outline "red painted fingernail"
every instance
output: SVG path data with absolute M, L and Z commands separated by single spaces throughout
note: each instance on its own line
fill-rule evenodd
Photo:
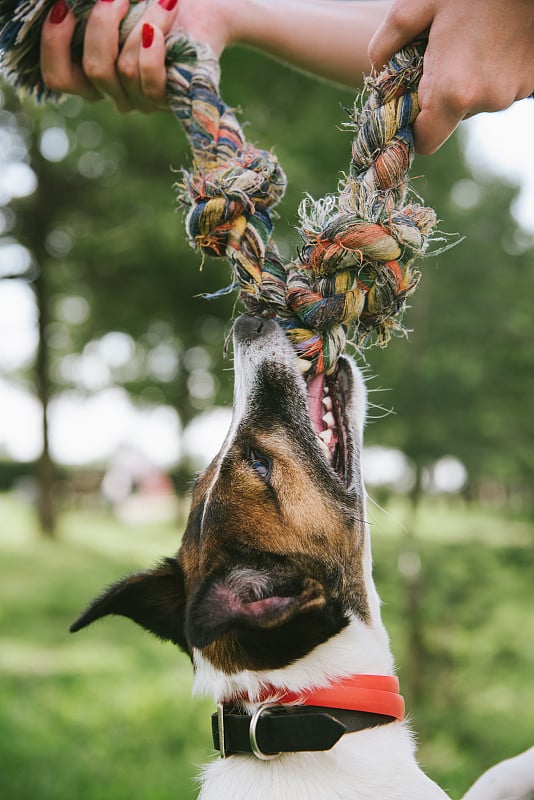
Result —
M 170 11 L 174 9 L 177 4 L 178 0 L 158 0 L 160 6 L 165 10 Z
M 101 0 L 101 2 L 113 2 L 113 0 Z
M 145 23 L 142 28 L 142 44 L 143 48 L 148 48 L 152 45 L 154 37 L 154 29 L 152 25 Z
M 53 7 L 49 17 L 49 21 L 54 24 L 58 24 L 62 22 L 66 17 L 69 11 L 68 5 L 62 0 L 57 0 Z

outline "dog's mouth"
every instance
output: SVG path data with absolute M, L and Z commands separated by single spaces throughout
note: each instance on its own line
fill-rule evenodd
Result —
M 317 445 L 315 454 L 321 453 L 324 460 L 347 486 L 352 479 L 352 459 L 355 448 L 353 441 L 355 404 L 356 400 L 354 374 L 350 361 L 343 356 L 339 357 L 335 370 L 330 374 L 311 375 L 311 362 L 297 356 L 283 330 L 274 319 L 256 317 L 244 314 L 235 321 L 234 328 L 236 375 L 236 397 L 242 402 L 244 398 L 257 398 L 259 386 L 265 386 L 269 396 L 265 400 L 261 397 L 254 405 L 261 409 L 263 403 L 278 408 L 285 402 L 292 424 L 296 406 L 294 388 L 301 397 L 303 385 L 300 380 L 292 381 L 298 371 L 305 386 L 308 417 Z M 271 398 L 274 392 L 277 399 Z
M 350 401 L 345 363 L 341 360 L 334 374 L 327 376 L 323 373 L 306 379 L 308 410 L 315 435 L 319 446 L 325 458 L 345 483 L 348 478 L 348 426 L 346 410 Z

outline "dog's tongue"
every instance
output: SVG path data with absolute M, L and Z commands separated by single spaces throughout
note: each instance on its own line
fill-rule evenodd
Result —
M 324 373 L 320 373 L 310 379 L 307 384 L 308 410 L 311 421 L 316 433 L 320 433 L 325 428 L 322 418 L 325 412 L 322 402 L 323 398 L 324 384 L 325 378 Z

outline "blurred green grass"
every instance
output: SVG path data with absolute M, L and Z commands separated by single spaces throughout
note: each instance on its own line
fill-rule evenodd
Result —
M 209 726 L 212 702 L 191 697 L 192 673 L 188 658 L 169 645 L 164 645 L 123 619 L 110 619 L 72 637 L 66 631 L 81 609 L 104 585 L 177 550 L 178 536 L 173 525 L 124 526 L 103 511 L 87 510 L 65 513 L 56 543 L 36 538 L 32 511 L 9 496 L 0 496 L 0 797 L 12 800 L 129 800 L 184 800 L 195 797 L 197 767 L 211 756 Z M 420 744 L 420 763 L 456 799 L 488 765 L 533 744 L 534 694 L 530 688 L 534 671 L 534 581 L 534 526 L 530 520 L 507 518 L 491 510 L 426 500 L 418 518 L 419 550 L 422 560 L 423 617 L 426 648 L 421 700 L 410 711 Z M 370 508 L 376 579 L 384 604 L 383 612 L 403 681 L 408 661 L 404 582 L 396 565 L 408 539 L 400 521 L 408 517 L 408 508 L 398 500 L 385 512 Z
M 0 498 L 0 587 L 0 797 L 12 800 L 57 800 L 75 797 L 79 800 L 131 800 L 149 797 L 153 800 L 196 797 L 194 768 L 210 755 L 208 734 L 211 703 L 191 698 L 192 672 L 186 656 L 115 617 L 74 637 L 68 634 L 68 627 L 88 601 L 106 584 L 177 549 L 177 532 L 169 525 L 125 527 L 103 512 L 68 513 L 62 519 L 59 542 L 51 542 L 35 537 L 32 512 L 5 496 Z

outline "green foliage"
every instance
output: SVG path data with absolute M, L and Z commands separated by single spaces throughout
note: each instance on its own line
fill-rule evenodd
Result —
M 15 462 L 5 461 L 0 458 L 0 492 L 7 491 L 12 488 L 13 484 L 17 481 L 25 478 L 34 471 L 35 467 L 34 463 Z
M 68 513 L 62 520 L 60 541 L 34 540 L 31 513 L 5 495 L 0 498 L 2 520 L 0 570 L 2 601 L 0 616 L 0 795 L 15 800 L 119 800 L 193 798 L 198 765 L 210 758 L 209 717 L 213 704 L 190 696 L 192 675 L 188 659 L 171 646 L 160 643 L 124 619 L 108 619 L 71 638 L 66 629 L 83 607 L 103 586 L 176 550 L 177 538 L 171 526 L 125 527 L 101 512 Z M 423 665 L 423 692 L 419 704 L 408 708 L 419 742 L 420 763 L 456 799 L 486 767 L 531 745 L 534 699 L 528 689 L 534 668 L 532 604 L 533 528 L 526 520 L 500 517 L 491 511 L 457 504 L 445 506 L 435 502 L 422 505 L 419 524 L 423 583 L 423 628 L 427 658 Z M 399 522 L 407 508 L 392 505 L 389 517 L 375 509 L 371 514 L 376 581 L 384 603 L 383 613 L 400 669 L 401 686 L 407 686 L 407 626 L 404 582 L 395 565 L 407 542 Z
M 55 800 L 76 797 L 86 800 L 130 800 L 135 797 L 168 798 L 194 798 L 195 766 L 208 757 L 207 723 L 211 709 L 207 704 L 190 698 L 192 675 L 188 658 L 116 620 L 93 629 L 88 636 L 70 637 L 67 628 L 90 598 L 106 584 L 126 573 L 144 567 L 162 553 L 171 553 L 177 547 L 174 531 L 160 527 L 125 529 L 104 515 L 66 515 L 62 532 L 64 544 L 57 546 L 33 539 L 32 520 L 27 511 L 2 497 L 1 503 L 3 522 L 1 568 L 2 589 L 0 667 L 0 795 L 13 800 Z

